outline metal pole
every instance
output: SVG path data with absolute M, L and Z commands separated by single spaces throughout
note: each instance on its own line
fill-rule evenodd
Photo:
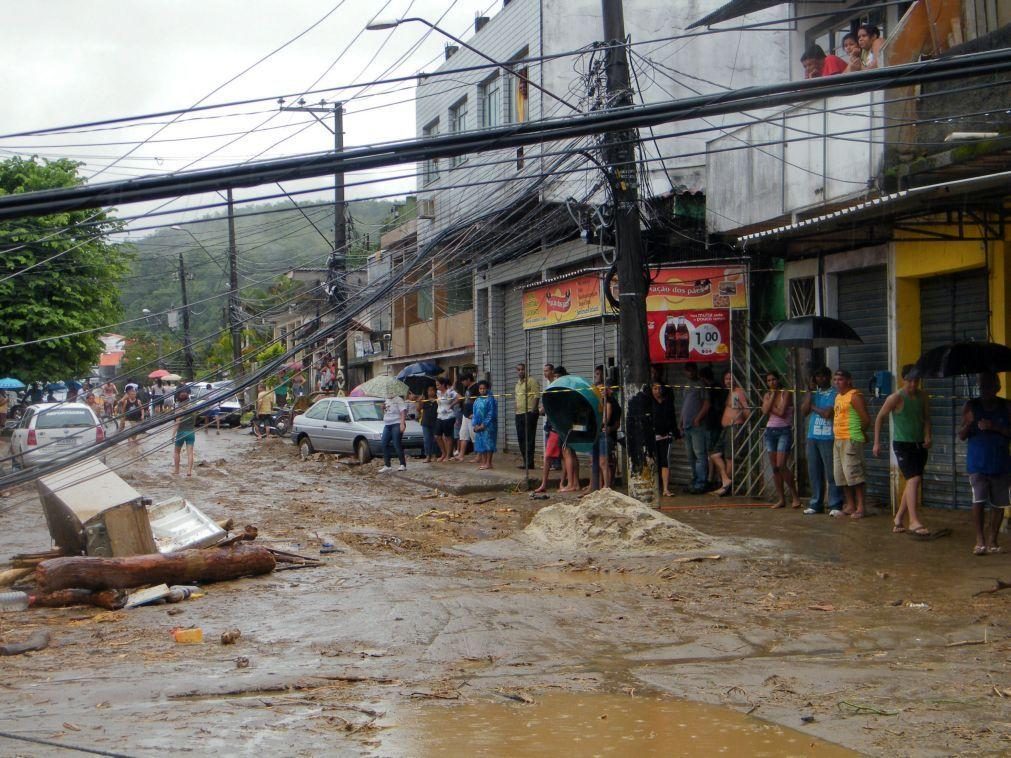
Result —
M 635 130 L 609 132 L 604 138 L 604 151 L 614 208 L 620 330 L 622 387 L 626 410 L 626 440 L 628 495 L 645 503 L 653 503 L 657 497 L 656 463 L 649 382 L 649 359 L 647 345 L 646 306 L 647 286 L 643 263 L 638 202 Z M 632 103 L 621 0 L 602 0 L 604 40 L 609 46 L 605 60 L 608 100 L 613 109 L 631 107 Z
M 334 204 L 335 209 L 334 222 L 334 249 L 328 264 L 328 273 L 331 301 L 335 306 L 335 318 L 339 324 L 346 317 L 346 296 L 345 279 L 347 267 L 346 263 L 348 252 L 346 232 L 346 207 L 344 187 L 344 172 L 339 167 L 334 176 L 335 185 Z M 349 329 L 337 333 L 337 374 L 335 381 L 338 396 L 344 396 L 348 356 L 346 335 Z M 335 156 L 339 158 L 343 150 L 343 110 L 341 102 L 335 102 L 333 107 L 334 119 L 334 142 Z
M 190 325 L 188 300 L 186 286 L 186 274 L 183 254 L 180 250 L 179 257 L 179 274 L 182 302 L 183 336 L 183 341 L 186 370 L 186 378 L 188 382 L 192 382 L 195 376 L 194 371 L 194 360 L 190 332 Z
M 228 188 L 227 193 L 229 252 L 229 287 L 228 310 L 228 322 L 231 334 L 232 358 L 232 365 L 231 376 L 238 376 L 242 374 L 242 355 L 240 313 L 240 304 L 238 286 L 237 251 L 233 199 L 232 189 Z

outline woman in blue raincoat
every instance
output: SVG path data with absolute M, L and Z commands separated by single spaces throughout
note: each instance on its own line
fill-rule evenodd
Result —
M 472 423 L 475 435 L 474 448 L 477 454 L 480 471 L 493 468 L 492 457 L 496 449 L 497 427 L 497 400 L 491 395 L 489 381 L 481 380 L 478 384 L 479 395 L 474 402 Z

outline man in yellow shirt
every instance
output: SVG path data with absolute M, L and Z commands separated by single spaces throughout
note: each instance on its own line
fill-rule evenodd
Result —
M 516 406 L 515 417 L 515 426 L 520 453 L 524 463 L 520 464 L 518 468 L 535 469 L 535 444 L 538 422 L 538 407 L 541 390 L 539 383 L 527 375 L 525 363 L 519 363 L 516 367 L 518 380 L 514 388 L 514 398 Z
M 837 391 L 834 405 L 833 432 L 834 436 L 833 463 L 835 484 L 843 490 L 845 501 L 843 512 L 855 520 L 865 516 L 864 501 L 866 476 L 864 464 L 864 445 L 867 438 L 866 430 L 871 426 L 865 400 L 860 392 L 853 387 L 851 373 L 840 369 L 833 374 L 833 385 Z
M 254 432 L 259 440 L 264 437 L 270 439 L 270 426 L 272 419 L 274 393 L 266 388 L 265 383 L 258 383 L 258 394 L 256 399 L 255 408 L 256 413 L 253 425 Z M 261 434 L 260 425 L 262 424 L 263 428 L 263 434 Z

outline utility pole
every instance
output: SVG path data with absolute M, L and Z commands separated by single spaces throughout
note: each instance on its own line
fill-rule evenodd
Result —
M 190 331 L 190 325 L 188 300 L 186 286 L 186 273 L 183 254 L 181 250 L 179 253 L 179 276 L 181 289 L 182 305 L 183 335 L 183 343 L 186 368 L 186 381 L 193 382 L 195 377 L 194 370 L 194 359 Z
M 335 321 L 339 323 L 346 317 L 346 290 L 345 285 L 347 250 L 347 217 L 344 187 L 344 172 L 339 167 L 335 174 L 333 249 L 328 259 L 326 292 L 334 309 Z M 297 106 L 283 106 L 283 98 L 279 103 L 281 111 L 309 112 L 334 135 L 335 158 L 339 158 L 343 151 L 343 111 L 342 102 L 334 102 L 330 109 L 323 100 L 318 106 L 307 106 L 304 99 L 300 99 Z M 339 395 L 345 395 L 347 363 L 347 330 L 337 333 L 337 374 L 335 382 Z M 332 114 L 334 118 L 334 128 L 329 127 L 318 113 Z
M 637 133 L 632 129 L 607 133 L 604 138 L 604 152 L 614 208 L 616 262 L 618 286 L 622 397 L 625 403 L 626 445 L 629 495 L 645 503 L 653 503 L 657 493 L 657 472 L 652 418 L 646 310 L 647 283 L 643 261 L 638 202 L 638 179 L 636 157 Z M 622 0 L 602 0 L 602 9 L 604 40 L 608 47 L 605 63 L 609 109 L 619 109 L 633 105 L 625 40 Z
M 228 322 L 231 335 L 232 357 L 232 368 L 230 375 L 236 378 L 243 373 L 240 316 L 240 303 L 238 289 L 237 250 L 232 189 L 228 187 L 227 192 L 228 222 L 229 250 L 229 279 Z

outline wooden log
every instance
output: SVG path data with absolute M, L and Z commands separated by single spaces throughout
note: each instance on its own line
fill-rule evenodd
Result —
M 0 587 L 6 587 L 11 585 L 27 576 L 33 572 L 35 567 L 17 568 L 10 569 L 0 572 Z
M 32 603 L 33 607 L 64 607 L 80 605 L 89 605 L 111 610 L 118 610 L 124 607 L 128 598 L 127 593 L 122 590 L 106 590 L 95 592 L 86 589 L 73 588 L 69 589 L 63 589 L 48 593 L 34 595 Z
M 41 650 L 49 646 L 51 640 L 51 636 L 49 632 L 45 630 L 37 630 L 30 635 L 24 642 L 16 643 L 10 643 L 0 646 L 0 656 L 7 656 L 18 655 L 27 652 Z
M 193 549 L 170 553 L 133 556 L 117 558 L 83 557 L 63 557 L 41 562 L 36 570 L 36 581 L 41 593 L 70 588 L 81 588 L 94 590 L 121 589 L 165 583 L 169 585 L 224 581 L 250 575 L 264 574 L 273 571 L 276 565 L 275 557 L 265 548 L 250 544 L 239 544 L 226 548 Z

